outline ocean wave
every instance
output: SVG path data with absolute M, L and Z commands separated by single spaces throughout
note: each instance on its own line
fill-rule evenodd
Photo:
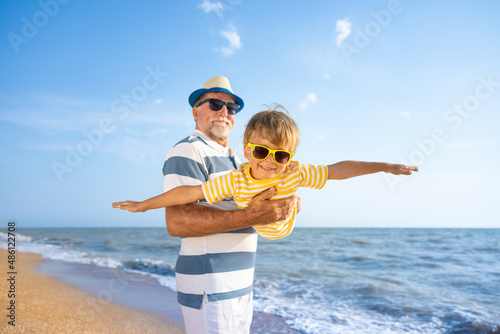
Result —
M 15 241 L 18 242 L 31 242 L 32 240 L 32 238 L 31 237 L 22 235 L 23 234 L 16 233 L 15 236 Z M 9 237 L 8 233 L 6 233 L 0 232 L 0 240 L 1 244 L 0 247 L 5 248 L 6 243 L 9 238 Z
M 162 276 L 175 276 L 175 267 L 169 264 L 164 263 L 161 261 L 155 261 L 148 259 L 137 259 L 131 260 L 122 261 L 122 268 L 134 270 L 155 274 Z
M 319 294 L 309 291 L 302 293 L 283 292 L 287 289 L 279 288 L 280 284 L 270 284 L 266 286 L 277 290 L 275 291 L 256 289 L 254 305 L 256 310 L 277 315 L 287 319 L 287 323 L 294 329 L 303 333 L 314 334 L 327 334 L 342 333 L 359 334 L 412 333 L 417 334 L 451 333 L 484 334 L 500 334 L 500 327 L 490 322 L 479 319 L 477 315 L 456 309 L 443 312 L 410 305 L 404 307 L 389 300 L 368 301 L 365 305 L 360 305 L 354 300 L 339 298 L 333 301 L 325 299 Z M 289 299 L 286 303 L 282 302 L 285 297 Z M 265 284 L 257 284 L 261 287 Z
M 111 239 L 110 240 L 95 242 L 83 242 L 73 238 L 57 237 L 47 237 L 35 238 L 16 233 L 16 249 L 21 252 L 40 254 L 44 258 L 51 260 L 63 261 L 68 262 L 86 264 L 110 268 L 120 268 L 129 271 L 150 276 L 156 279 L 160 285 L 164 286 L 172 290 L 176 291 L 175 274 L 175 266 L 164 262 L 148 259 L 120 260 L 88 251 L 83 251 L 72 249 L 73 246 L 85 244 L 87 247 L 104 252 L 110 255 L 114 253 L 119 254 L 120 248 L 120 244 Z M 0 232 L 0 247 L 6 248 L 8 236 L 7 233 Z
M 256 310 L 285 318 L 290 326 L 304 334 L 357 333 L 403 333 L 420 334 L 449 333 L 500 334 L 500 309 L 497 302 L 499 294 L 496 283 L 500 275 L 497 253 L 499 231 L 475 231 L 472 238 L 468 232 L 440 230 L 380 230 L 375 234 L 371 230 L 339 229 L 333 234 L 311 228 L 304 233 L 293 233 L 285 242 L 259 241 L 254 290 L 254 304 Z M 180 239 L 169 237 L 166 230 L 130 229 L 63 229 L 43 230 L 24 231 L 33 237 L 21 236 L 18 250 L 38 253 L 47 258 L 118 268 L 152 277 L 162 285 L 175 290 L 175 262 L 180 244 Z M 459 240 L 453 237 L 461 232 L 464 236 Z M 7 234 L 1 233 L 0 239 L 7 239 Z M 439 238 L 448 245 L 439 244 Z M 429 241 L 429 234 L 434 240 Z
M 40 254 L 44 258 L 54 260 L 94 265 L 103 267 L 116 268 L 122 267 L 123 263 L 115 259 L 88 252 L 74 250 L 70 248 L 73 244 L 73 242 L 68 242 L 71 238 L 39 238 L 35 239 L 31 237 L 18 234 L 16 234 L 16 249 L 21 252 Z M 4 247 L 7 243 L 1 241 L 3 239 L 7 240 L 8 234 L 0 232 L 0 247 Z M 111 248 L 109 242 L 108 242 L 106 247 Z

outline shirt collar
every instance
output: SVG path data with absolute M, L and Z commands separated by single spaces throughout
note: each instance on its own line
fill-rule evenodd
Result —
M 229 147 L 225 147 L 216 142 L 209 137 L 204 133 L 201 131 L 197 129 L 195 129 L 192 135 L 198 137 L 203 140 L 206 144 L 215 149 L 219 151 L 229 155 L 230 157 L 234 157 L 236 153 L 236 148 Z

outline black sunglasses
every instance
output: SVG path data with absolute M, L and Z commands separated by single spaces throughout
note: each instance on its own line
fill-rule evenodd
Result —
M 223 100 L 209 98 L 209 99 L 204 100 L 197 106 L 200 106 L 208 101 L 209 103 L 210 110 L 217 111 L 221 110 L 224 105 L 225 105 L 227 109 L 227 113 L 231 115 L 235 115 L 239 111 L 241 107 L 237 104 L 232 102 L 226 102 L 222 101 Z

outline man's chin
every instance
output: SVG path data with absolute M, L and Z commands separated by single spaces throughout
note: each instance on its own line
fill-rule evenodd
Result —
M 217 126 L 212 126 L 211 131 L 211 133 L 214 138 L 221 139 L 227 139 L 231 130 L 229 127 L 225 126 L 221 127 Z

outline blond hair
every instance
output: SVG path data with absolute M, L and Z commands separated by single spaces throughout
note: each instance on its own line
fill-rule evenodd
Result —
M 295 153 L 300 141 L 300 135 L 298 127 L 285 108 L 280 105 L 276 105 L 274 108 L 268 109 L 260 112 L 254 115 L 247 124 L 243 141 L 244 145 L 250 142 L 254 135 L 257 134 L 264 137 L 272 143 L 277 146 Z M 279 108 L 284 110 L 284 112 L 276 110 Z

